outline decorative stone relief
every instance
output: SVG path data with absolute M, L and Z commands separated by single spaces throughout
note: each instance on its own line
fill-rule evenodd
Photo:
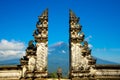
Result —
M 84 40 L 85 35 L 84 34 L 81 29 L 82 29 L 82 27 L 79 23 L 79 17 L 75 17 L 77 16 L 70 10 L 70 21 L 69 19 L 70 31 L 69 29 L 70 33 L 69 31 L 70 37 L 69 35 L 70 39 L 69 38 L 70 42 L 70 46 L 69 44 L 70 48 L 70 57 L 71 55 L 70 59 L 71 63 L 70 61 L 70 76 L 74 76 L 72 77 L 76 76 L 80 77 L 84 77 L 89 75 L 90 69 L 91 68 L 92 68 L 91 70 L 93 69 L 92 67 L 95 63 L 94 59 L 92 58 L 90 54 L 92 53 L 90 51 L 92 50 L 89 49 L 87 41 Z
M 28 63 L 28 70 L 32 72 L 36 69 L 35 68 L 36 61 L 34 57 L 35 56 L 30 56 Z

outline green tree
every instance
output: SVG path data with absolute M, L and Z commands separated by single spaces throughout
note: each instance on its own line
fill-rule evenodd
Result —
M 50 78 L 57 78 L 57 76 L 56 72 L 51 72 L 53 73 L 49 73 L 48 76 Z

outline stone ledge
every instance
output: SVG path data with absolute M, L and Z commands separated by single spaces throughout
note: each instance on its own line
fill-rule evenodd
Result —
M 95 65 L 96 67 L 96 69 L 120 69 L 120 65 L 103 65 L 105 64 L 101 65 L 97 64 Z
M 41 79 L 38 78 L 33 80 L 58 80 L 57 78 L 52 78 L 46 79 L 48 78 L 44 79 L 46 78 L 39 78 Z M 19 79 L 22 80 L 31 80 L 33 79 L 28 78 L 30 79 Z M 59 79 L 62 80 L 71 80 L 69 79 Z

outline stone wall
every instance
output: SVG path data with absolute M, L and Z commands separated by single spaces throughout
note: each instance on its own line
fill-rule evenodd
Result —
M 104 78 L 109 79 L 107 78 L 112 79 L 116 79 L 120 80 L 120 65 L 96 65 L 96 68 L 94 72 L 95 72 L 95 78 L 100 79 L 106 79 Z
M 19 79 L 20 78 L 22 74 L 21 75 L 22 71 L 20 68 L 20 66 L 0 66 L 0 80 L 4 79 L 3 80 L 11 79 L 16 80 L 14 79 Z
M 0 73 L 0 79 L 4 78 L 7 79 L 7 78 L 10 79 L 19 79 L 21 76 L 21 70 L 1 70 Z

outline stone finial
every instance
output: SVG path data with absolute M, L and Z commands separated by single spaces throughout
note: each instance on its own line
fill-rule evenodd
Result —
M 69 12 L 70 21 L 75 21 L 73 22 L 78 23 L 80 19 L 80 18 L 76 16 L 74 12 L 70 9 Z

